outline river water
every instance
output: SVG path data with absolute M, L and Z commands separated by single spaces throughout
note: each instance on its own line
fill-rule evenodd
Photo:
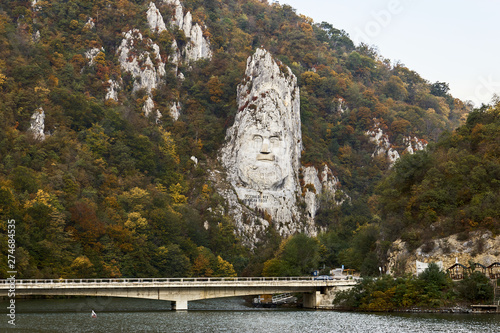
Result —
M 360 333 L 391 332 L 399 333 L 442 332 L 468 332 L 495 333 L 500 332 L 500 314 L 374 314 L 278 308 L 274 309 L 259 309 L 247 306 L 242 298 L 231 298 L 190 302 L 188 311 L 170 312 L 170 302 L 136 299 L 106 298 L 73 298 L 75 299 L 16 300 L 16 324 L 15 329 L 6 322 L 10 319 L 5 315 L 7 304 L 6 300 L 0 301 L 2 317 L 0 321 L 0 332 L 75 332 L 205 332 L 257 332 L 261 333 L 274 332 L 339 332 Z M 97 313 L 97 318 L 91 318 L 92 309 Z

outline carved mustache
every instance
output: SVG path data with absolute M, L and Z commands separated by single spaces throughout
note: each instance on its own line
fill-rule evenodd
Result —
M 262 153 L 257 155 L 257 160 L 266 161 L 274 161 L 275 159 L 275 155 L 271 153 L 262 154 Z

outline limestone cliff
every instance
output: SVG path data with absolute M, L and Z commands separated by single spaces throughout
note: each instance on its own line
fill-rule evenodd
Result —
M 381 127 L 380 123 L 375 119 L 373 128 L 365 133 L 369 138 L 370 141 L 376 145 L 375 151 L 373 152 L 372 157 L 379 156 L 386 156 L 391 166 L 400 158 L 400 154 L 390 141 L 389 136 L 385 133 Z M 406 147 L 403 152 L 412 154 L 416 151 L 425 149 L 427 142 L 416 137 L 409 136 L 402 139 Z
M 226 167 L 228 179 L 232 185 L 240 202 L 251 209 L 265 211 L 276 223 L 276 227 L 281 236 L 287 236 L 298 230 L 304 229 L 300 222 L 300 216 L 297 206 L 297 195 L 300 189 L 298 178 L 300 163 L 300 153 L 302 149 L 300 119 L 300 100 L 297 80 L 288 67 L 282 65 L 283 71 L 268 51 L 257 49 L 256 53 L 248 58 L 245 78 L 238 87 L 237 92 L 239 109 L 232 127 L 227 131 L 226 142 L 221 152 L 221 162 Z
M 315 225 L 315 219 L 317 212 L 320 207 L 320 201 L 319 199 L 321 195 L 325 195 L 330 200 L 339 205 L 343 203 L 344 200 L 350 198 L 340 190 L 340 184 L 339 180 L 325 164 L 323 170 L 319 172 L 314 166 L 302 168 L 302 195 L 306 204 L 306 213 L 305 218 L 312 229 Z M 335 195 L 339 190 L 342 195 Z
M 193 23 L 192 14 L 188 11 L 184 16 L 184 8 L 179 0 L 163 0 L 163 2 L 169 5 L 173 8 L 173 13 L 170 25 L 175 26 L 182 30 L 187 38 L 188 42 L 184 49 L 180 50 L 177 46 L 177 43 L 174 39 L 172 46 L 175 54 L 183 54 L 185 63 L 190 63 L 202 59 L 210 59 L 212 56 L 209 40 L 204 35 L 202 27 L 197 23 Z M 171 59 L 172 62 L 182 60 L 178 56 Z
M 151 31 L 160 33 L 161 32 L 167 30 L 166 27 L 163 17 L 153 2 L 150 2 L 148 11 L 147 12 L 147 16 L 148 24 L 150 28 Z
M 45 139 L 45 135 L 44 131 L 45 127 L 44 123 L 45 119 L 45 114 L 43 108 L 40 107 L 32 114 L 30 125 L 29 132 L 31 132 L 36 140 L 42 141 Z
M 334 195 L 338 181 L 326 166 L 320 179 L 318 172 L 314 167 L 305 168 L 304 173 L 307 183 L 313 184 L 303 191 L 299 180 L 300 160 L 302 148 L 302 141 L 300 115 L 300 95 L 296 77 L 288 67 L 274 60 L 270 53 L 263 49 L 257 49 L 254 55 L 248 58 L 245 77 L 237 89 L 238 110 L 233 126 L 228 129 L 224 145 L 220 153 L 220 160 L 227 172 L 227 180 L 232 186 L 220 191 L 229 204 L 229 214 L 233 216 L 236 222 L 238 231 L 249 244 L 254 243 L 256 235 L 265 229 L 271 222 L 281 236 L 285 237 L 297 232 L 305 232 L 312 236 L 318 234 L 314 219 L 318 204 L 317 198 L 324 189 Z M 299 209 L 302 193 L 305 198 L 307 214 Z
M 151 93 L 151 91 L 157 87 L 162 77 L 166 74 L 165 69 L 165 65 L 160 56 L 159 46 L 153 42 L 150 38 L 143 38 L 142 34 L 136 28 L 125 33 L 122 41 L 117 51 L 119 60 L 122 70 L 131 73 L 135 79 L 134 83 L 133 90 L 145 89 L 147 93 Z M 145 50 L 141 52 L 137 52 L 138 49 Z
M 166 73 L 165 64 L 161 58 L 159 46 L 153 42 L 150 38 L 143 38 L 142 34 L 136 28 L 125 33 L 122 41 L 117 51 L 120 64 L 122 70 L 131 73 L 135 79 L 133 87 L 133 92 L 143 88 L 149 96 L 143 108 L 147 117 L 154 106 L 151 98 L 152 90 L 157 88 Z M 108 90 L 107 97 L 112 98 L 113 93 Z M 162 116 L 158 113 L 154 115 L 157 120 Z M 138 48 L 144 51 L 138 52 Z M 113 83 L 109 86 L 114 88 Z
M 111 99 L 117 101 L 118 101 L 118 92 L 120 89 L 120 85 L 117 81 L 110 79 L 107 82 L 108 87 L 107 85 L 105 100 Z
M 465 240 L 461 240 L 461 235 L 452 235 L 448 237 L 429 241 L 412 252 L 408 251 L 406 243 L 401 240 L 394 242 L 391 248 L 388 252 L 388 264 L 387 262 L 388 273 L 412 273 L 416 274 L 416 260 L 426 263 L 443 261 L 443 269 L 450 267 L 457 261 L 465 266 L 469 266 L 470 261 L 487 266 L 495 262 L 500 262 L 500 236 L 495 236 L 490 232 L 481 232 L 477 231 L 470 234 Z
M 89 66 L 93 66 L 95 57 L 101 52 L 104 52 L 104 48 L 100 48 L 94 47 L 96 48 L 92 48 L 86 51 L 85 54 L 86 57 L 89 61 Z

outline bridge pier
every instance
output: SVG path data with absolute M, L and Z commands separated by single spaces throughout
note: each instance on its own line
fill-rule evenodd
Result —
M 171 309 L 175 311 L 187 311 L 188 309 L 188 301 L 185 299 L 177 299 L 179 300 L 171 301 Z
M 314 309 L 318 308 L 321 302 L 322 298 L 320 291 L 313 291 L 315 292 L 307 293 L 303 293 L 303 307 L 305 308 Z

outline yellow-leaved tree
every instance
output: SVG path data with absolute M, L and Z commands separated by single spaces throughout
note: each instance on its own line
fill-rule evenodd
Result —
M 166 131 L 164 131 L 162 135 L 163 142 L 161 143 L 160 148 L 161 152 L 167 156 L 171 157 L 176 164 L 179 164 L 180 160 L 178 153 L 177 155 L 177 150 L 175 142 L 170 132 Z
M 236 277 L 237 275 L 232 264 L 225 260 L 219 255 L 217 257 L 217 263 L 216 270 L 214 276 L 227 277 Z

